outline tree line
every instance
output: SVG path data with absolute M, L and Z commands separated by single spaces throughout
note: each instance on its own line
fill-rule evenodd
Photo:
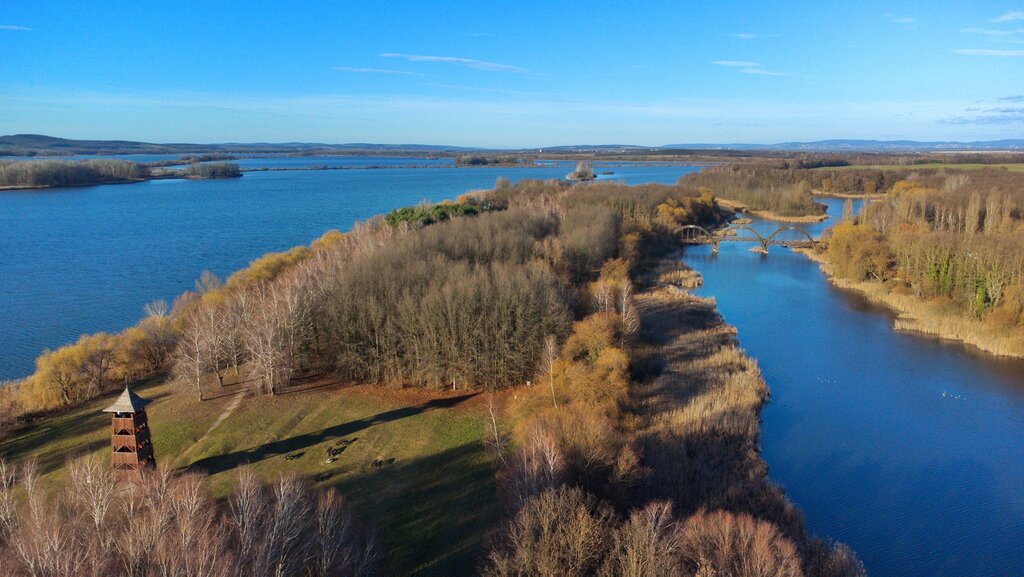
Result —
M 73 161 L 59 160 L 0 161 L 0 186 L 9 187 L 43 187 L 52 186 L 56 187 L 95 184 L 105 182 L 143 179 L 149 176 L 149 169 L 141 164 L 122 160 L 102 159 Z
M 165 162 L 144 164 L 114 159 L 91 159 L 74 161 L 62 160 L 0 161 L 0 187 L 58 187 L 91 185 L 109 182 L 127 182 L 146 179 L 152 176 L 151 167 L 164 166 Z M 242 176 L 239 166 L 232 162 L 201 162 L 192 157 L 183 157 L 183 160 L 191 160 L 191 165 L 179 171 L 182 177 L 200 179 L 233 178 Z M 180 164 L 181 160 L 165 161 L 171 164 Z
M 187 178 L 208 179 L 237 178 L 242 176 L 238 163 L 230 162 L 218 161 L 220 162 L 193 162 L 186 168 L 182 172 L 182 176 Z
M 781 216 L 803 216 L 824 214 L 824 207 L 814 201 L 811 183 L 806 179 L 797 177 L 799 173 L 811 171 L 780 170 L 765 164 L 732 164 L 706 168 L 700 172 L 688 174 L 680 178 L 679 184 L 689 187 L 705 188 L 717 197 L 741 203 L 748 209 L 756 211 L 769 211 Z
M 876 195 L 897 192 L 896 187 L 912 182 L 919 187 L 944 190 L 951 186 L 958 188 L 958 182 L 967 178 L 973 190 L 1015 189 L 1016 173 L 1000 168 L 990 168 L 968 171 L 938 167 L 915 168 L 913 164 L 902 165 L 898 168 L 834 168 L 847 165 L 845 160 L 835 159 L 831 161 L 818 159 L 766 160 L 709 167 L 699 172 L 683 176 L 680 181 L 685 186 L 709 188 L 716 196 L 742 202 L 755 210 L 767 210 L 790 216 L 821 213 L 821 207 L 813 204 L 813 193 L 837 195 Z

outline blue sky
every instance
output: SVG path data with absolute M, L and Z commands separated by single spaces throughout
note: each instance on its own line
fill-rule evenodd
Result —
M 165 142 L 345 142 L 424 143 L 500 147 L 528 147 L 588 143 L 666 144 L 705 142 L 772 142 L 834 138 L 973 140 L 1024 137 L 1024 2 L 679 2 L 508 2 L 324 2 L 68 2 L 0 0 L 0 134 L 41 133 L 74 138 L 113 138 Z

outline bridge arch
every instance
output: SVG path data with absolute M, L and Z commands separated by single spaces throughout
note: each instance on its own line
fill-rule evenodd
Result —
M 760 246 L 761 252 L 767 254 L 770 245 L 791 245 L 795 241 L 787 240 L 781 240 L 777 237 L 785 232 L 792 231 L 805 238 L 809 244 L 814 245 L 819 242 L 806 230 L 800 227 L 783 225 L 778 227 L 770 234 L 766 236 L 753 227 L 739 224 L 735 224 L 713 232 L 698 225 L 686 225 L 675 229 L 674 233 L 681 235 L 684 243 L 693 244 L 711 244 L 714 252 L 718 252 L 720 242 L 757 242 Z M 738 231 L 743 231 L 745 235 L 740 235 Z M 826 237 L 823 233 L 822 241 Z
M 768 244 L 769 243 L 773 242 L 775 238 L 780 234 L 787 231 L 794 231 L 805 237 L 810 243 L 816 242 L 812 235 L 805 230 L 801 228 L 793 226 L 781 226 L 767 237 Z
M 764 243 L 766 239 L 755 229 L 749 226 L 740 224 L 732 224 L 721 231 L 722 236 L 727 236 L 730 231 L 736 231 L 743 230 L 752 233 L 756 238 L 759 242 Z
M 762 252 L 767 253 L 770 241 L 763 236 L 755 229 L 749 226 L 740 224 L 734 224 L 723 229 L 721 233 L 723 237 L 728 236 L 729 231 L 737 231 L 742 230 L 746 232 L 752 233 L 756 240 L 761 246 Z
M 693 241 L 701 241 L 705 237 L 712 246 L 712 251 L 717 253 L 719 237 L 701 226 L 695 225 L 685 225 L 673 231 L 683 236 L 684 240 Z

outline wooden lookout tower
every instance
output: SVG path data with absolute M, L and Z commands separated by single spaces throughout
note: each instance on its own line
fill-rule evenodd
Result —
M 113 414 L 112 421 L 112 467 L 115 478 L 126 478 L 138 476 L 143 469 L 155 468 L 155 459 L 145 407 L 150 401 L 140 397 L 126 387 L 124 391 L 113 405 L 102 410 Z

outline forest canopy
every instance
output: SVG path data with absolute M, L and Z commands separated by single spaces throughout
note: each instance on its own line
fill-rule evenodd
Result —
M 211 381 L 223 383 L 229 371 L 258 383 L 268 392 L 277 393 L 298 376 L 327 373 L 348 380 L 393 385 L 499 389 L 532 379 L 548 339 L 565 340 L 605 262 L 618 257 L 628 269 L 636 265 L 643 249 L 665 241 L 680 224 L 721 222 L 725 216 L 710 195 L 675 186 L 598 183 L 575 187 L 556 181 L 524 181 L 514 185 L 500 179 L 495 189 L 462 196 L 457 202 L 407 208 L 356 225 L 349 233 L 331 231 L 307 247 L 265 255 L 224 282 L 208 274 L 197 282 L 197 290 L 180 296 L 172 306 L 153 306 L 145 320 L 121 333 L 90 335 L 39 357 L 35 374 L 5 394 L 19 413 L 70 407 L 110 390 L 117 384 L 170 370 L 177 379 L 200 395 Z

